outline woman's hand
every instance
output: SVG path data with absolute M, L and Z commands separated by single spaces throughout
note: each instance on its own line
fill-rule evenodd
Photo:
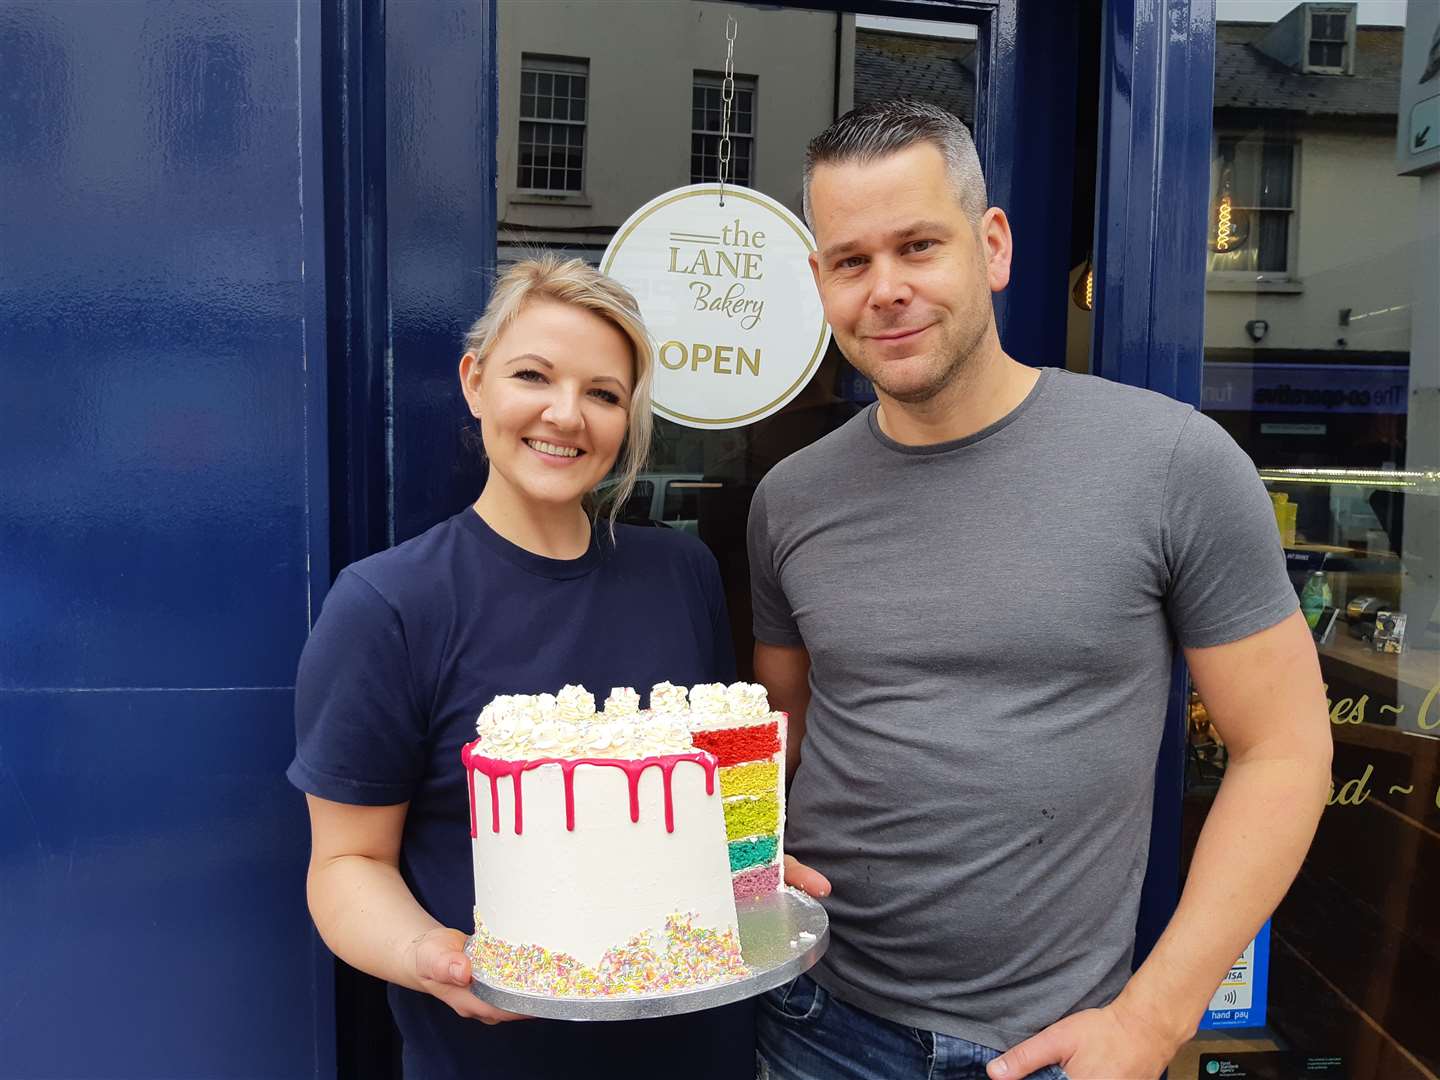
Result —
M 421 934 L 412 941 L 409 948 L 411 964 L 420 988 L 448 1005 L 461 1017 L 476 1019 L 489 1025 L 531 1018 L 501 1010 L 483 1002 L 471 992 L 471 961 L 464 951 L 466 938 L 461 930 L 439 927 Z

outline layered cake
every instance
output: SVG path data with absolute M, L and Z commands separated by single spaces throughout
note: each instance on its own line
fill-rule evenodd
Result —
M 782 882 L 786 716 L 770 710 L 763 686 L 737 683 L 729 687 L 719 684 L 698 685 L 689 692 L 689 722 L 694 746 L 714 755 L 717 760 L 734 897 L 739 900 L 777 890 Z
M 584 687 L 566 686 L 559 694 L 501 696 L 486 706 L 477 723 L 478 738 L 462 750 L 469 783 L 477 926 L 471 949 L 477 971 L 486 981 L 514 990 L 556 997 L 620 996 L 671 992 L 729 981 L 747 974 L 739 948 L 735 901 L 780 888 L 780 837 L 783 826 L 783 715 L 770 712 L 762 687 L 747 684 L 676 687 L 666 683 L 654 687 L 646 710 L 634 689 L 614 689 L 600 710 Z

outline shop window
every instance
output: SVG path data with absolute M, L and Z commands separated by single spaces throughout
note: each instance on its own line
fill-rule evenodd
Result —
M 723 117 L 723 75 L 696 72 L 692 92 L 692 126 L 690 183 L 716 182 L 720 179 L 719 157 Z M 736 76 L 730 119 L 730 166 L 726 178 L 727 182 L 752 187 L 754 149 L 756 79 L 749 76 Z
M 1278 537 L 1298 604 L 1311 630 L 1326 696 L 1333 747 L 1332 785 L 1318 831 L 1286 898 L 1212 1000 L 1199 1035 L 1171 1062 L 1171 1076 L 1331 1074 L 1366 1080 L 1431 1077 L 1440 1066 L 1432 977 L 1440 960 L 1434 915 L 1440 906 L 1440 620 L 1434 574 L 1440 537 L 1440 433 L 1433 388 L 1440 384 L 1440 349 L 1431 312 L 1440 287 L 1425 244 L 1433 234 L 1433 212 L 1418 178 L 1397 161 L 1397 132 L 1407 132 L 1401 90 L 1418 84 L 1434 32 L 1434 18 L 1417 29 L 1401 13 L 1374 9 L 1366 16 L 1389 21 L 1356 27 L 1353 4 L 1298 4 L 1267 27 L 1233 4 L 1234 19 L 1216 25 L 1215 149 L 1204 336 L 1203 409 L 1250 456 L 1271 499 Z M 1189 711 L 1187 780 L 1182 813 L 1182 860 L 1191 852 L 1229 765 L 1224 734 L 1198 696 Z
M 544 58 L 527 55 L 522 59 L 517 189 L 523 192 L 578 195 L 584 190 L 583 180 L 588 80 L 588 63 L 583 60 Z
M 1346 73 L 1348 69 L 1349 23 L 1351 14 L 1345 10 L 1313 10 L 1310 12 L 1307 63 L 1306 68 L 1309 72 Z
M 1218 139 L 1213 171 L 1210 231 L 1210 272 L 1248 280 L 1285 279 L 1293 276 L 1293 248 L 1297 228 L 1295 198 L 1298 149 L 1294 142 L 1270 139 L 1249 139 L 1222 136 Z

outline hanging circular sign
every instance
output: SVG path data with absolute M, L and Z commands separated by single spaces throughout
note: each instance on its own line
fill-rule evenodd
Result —
M 605 252 L 600 268 L 633 292 L 656 346 L 653 395 L 657 415 L 694 428 L 733 428 L 753 423 L 779 410 L 800 391 L 816 371 L 830 337 L 808 264 L 814 241 L 802 222 L 783 205 L 760 192 L 726 185 L 722 207 L 718 184 L 697 184 L 669 191 L 646 203 L 621 226 Z

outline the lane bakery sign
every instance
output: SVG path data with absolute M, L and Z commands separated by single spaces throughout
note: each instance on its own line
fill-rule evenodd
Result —
M 830 336 L 807 263 L 814 242 L 802 222 L 781 204 L 759 192 L 727 186 L 722 207 L 718 185 L 704 184 L 675 189 L 653 199 L 625 221 L 606 251 L 600 268 L 632 290 L 656 344 L 654 407 L 658 415 L 696 429 L 746 426 L 775 412 L 795 396 L 816 371 Z

